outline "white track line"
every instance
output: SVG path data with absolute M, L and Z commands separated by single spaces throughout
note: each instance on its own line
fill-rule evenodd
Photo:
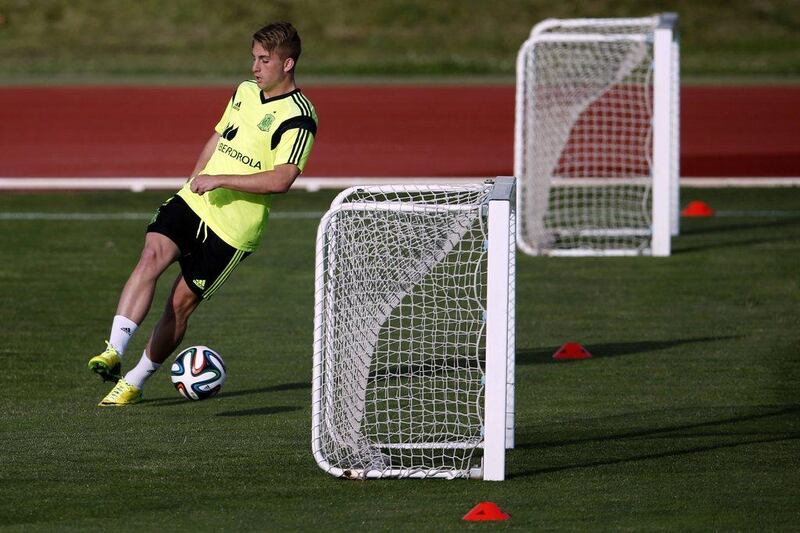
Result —
M 800 186 L 800 177 L 729 177 L 707 178 L 696 177 L 690 178 L 682 177 L 680 181 L 680 187 L 697 188 L 751 188 L 796 187 Z
M 141 192 L 147 190 L 176 190 L 181 188 L 187 178 L 175 177 L 156 178 L 140 177 L 97 178 L 74 177 L 52 178 L 0 177 L 0 190 L 17 190 L 21 191 L 42 190 L 54 191 L 61 190 L 129 190 L 135 192 Z M 323 189 L 337 189 L 342 190 L 355 185 L 411 184 L 470 183 L 480 183 L 489 177 L 390 177 L 386 178 L 364 177 L 301 177 L 293 183 L 291 188 L 313 192 Z
M 185 183 L 186 179 L 181 177 L 150 178 L 144 177 L 93 178 L 77 177 L 51 178 L 20 177 L 0 177 L 0 190 L 97 190 L 127 190 L 138 192 L 149 190 L 177 190 Z M 425 177 L 398 176 L 390 177 L 301 177 L 292 185 L 292 189 L 315 191 L 322 189 L 342 189 L 358 185 L 411 184 L 478 183 L 489 177 Z M 680 183 L 682 187 L 704 187 L 711 188 L 734 187 L 800 187 L 800 177 L 720 177 L 716 178 L 682 177 Z M 602 184 L 602 178 L 598 178 L 598 184 Z

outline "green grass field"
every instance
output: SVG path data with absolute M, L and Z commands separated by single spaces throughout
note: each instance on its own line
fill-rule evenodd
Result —
M 800 522 L 800 312 L 800 189 L 683 190 L 683 200 L 704 199 L 722 213 L 711 219 L 685 219 L 671 258 L 518 259 L 517 328 L 517 448 L 507 453 L 507 482 L 421 480 L 350 482 L 332 478 L 317 467 L 310 452 L 310 417 L 315 219 L 291 214 L 323 211 L 334 194 L 294 192 L 278 200 L 262 250 L 247 260 L 221 291 L 194 315 L 184 345 L 206 343 L 223 353 L 230 374 L 220 396 L 197 404 L 180 399 L 164 370 L 147 385 L 144 404 L 124 409 L 101 409 L 94 406 L 109 388 L 86 370 L 86 359 L 103 348 L 118 294 L 138 255 L 147 218 L 167 193 L 3 194 L 0 198 L 0 356 L 4 370 L 0 374 L 0 527 L 3 531 L 300 530 L 450 530 L 499 528 L 525 530 L 669 529 L 674 530 L 794 530 Z M 513 517 L 498 525 L 465 524 L 460 519 L 476 502 L 492 500 Z M 550 356 L 565 341 L 581 341 L 595 356 L 589 361 L 557 363 Z M 128 350 L 126 369 L 137 359 L 169 283 L 162 282 L 153 311 Z M 72 220 L 63 213 L 132 214 L 128 219 Z

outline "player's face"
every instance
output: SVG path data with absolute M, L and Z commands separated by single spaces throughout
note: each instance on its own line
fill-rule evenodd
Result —
M 269 52 L 260 43 L 254 42 L 252 50 L 253 62 L 252 67 L 252 71 L 259 87 L 267 93 L 282 86 L 289 78 L 293 60 L 289 58 L 282 60 L 277 52 Z

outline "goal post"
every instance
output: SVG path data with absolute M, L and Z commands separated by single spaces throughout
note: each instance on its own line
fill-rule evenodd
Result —
M 410 185 L 354 187 L 340 193 L 320 222 L 316 246 L 315 314 L 312 408 L 312 452 L 320 468 L 337 477 L 360 479 L 388 477 L 505 479 L 505 449 L 513 446 L 514 416 L 514 370 L 515 178 L 501 177 L 474 185 Z
M 518 53 L 515 131 L 515 175 L 518 179 L 517 212 L 520 250 L 532 255 L 671 255 L 671 236 L 679 233 L 679 49 L 676 13 L 666 13 L 650 17 L 610 19 L 548 19 L 536 25 Z

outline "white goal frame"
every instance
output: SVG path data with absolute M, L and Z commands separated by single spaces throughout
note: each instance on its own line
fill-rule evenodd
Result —
M 392 478 L 475 478 L 487 480 L 503 480 L 505 476 L 505 449 L 514 447 L 515 327 L 515 179 L 510 176 L 471 185 L 398 185 L 351 187 L 338 195 L 320 221 L 316 245 L 314 351 L 312 397 L 312 452 L 319 467 L 335 477 L 354 479 Z M 433 214 L 444 211 L 469 212 L 473 220 L 479 220 L 484 236 L 481 264 L 475 269 L 485 281 L 485 299 L 482 313 L 484 325 L 480 334 L 485 350 L 483 376 L 479 384 L 481 424 L 473 434 L 481 436 L 467 441 L 444 442 L 421 435 L 402 436 L 409 441 L 387 443 L 373 442 L 363 432 L 365 407 L 334 401 L 337 386 L 351 388 L 367 388 L 369 367 L 358 376 L 335 378 L 340 367 L 345 367 L 330 338 L 336 334 L 336 313 L 339 305 L 335 291 L 330 289 L 339 261 L 336 238 L 338 221 L 352 212 L 378 217 L 406 213 Z M 378 450 L 407 449 L 458 449 L 478 452 L 468 468 L 459 470 L 448 464 L 406 465 L 391 465 L 375 468 L 361 464 L 341 464 L 341 459 L 332 459 L 327 450 L 339 440 L 375 448 L 375 453 L 385 455 Z M 414 193 L 458 193 L 485 189 L 484 201 L 473 205 L 414 202 Z M 443 246 L 442 252 L 418 259 L 422 273 L 409 276 L 415 286 L 431 273 L 436 263 L 449 254 L 462 238 L 457 236 L 443 244 L 435 239 L 435 246 Z M 373 327 L 381 330 L 389 316 L 416 287 L 412 287 L 391 295 L 388 301 L 380 300 L 376 307 L 381 309 Z M 329 413 L 333 408 L 348 412 L 349 425 L 343 430 L 331 426 L 339 422 Z M 354 339 L 355 344 L 375 350 L 375 335 L 365 340 Z M 362 391 L 358 400 L 363 402 L 366 394 Z M 372 361 L 373 353 L 366 355 Z
M 529 255 L 597 256 L 638 255 L 669 256 L 671 252 L 671 236 L 679 234 L 679 44 L 677 28 L 678 16 L 674 13 L 664 13 L 650 17 L 619 19 L 547 19 L 536 25 L 517 55 L 517 71 L 514 173 L 518 180 L 517 208 L 519 249 Z M 558 166 L 545 174 L 533 171 L 531 143 L 539 126 L 531 109 L 537 104 L 531 90 L 536 82 L 533 70 L 529 66 L 536 61 L 537 47 L 573 43 L 589 46 L 594 43 L 611 43 L 615 42 L 641 42 L 651 50 L 652 58 L 652 113 L 648 165 L 651 171 L 645 176 L 614 176 L 562 177 L 555 174 Z M 560 187 L 585 188 L 603 186 L 616 187 L 637 183 L 647 188 L 651 202 L 643 202 L 641 217 L 650 220 L 649 227 L 610 227 L 606 229 L 594 227 L 581 227 L 581 222 L 570 222 L 556 229 L 548 228 L 545 220 L 552 192 Z M 637 235 L 648 243 L 629 247 L 598 244 L 557 247 L 550 244 L 559 231 L 564 235 L 583 237 Z M 636 26 L 649 26 L 651 30 L 640 34 L 629 30 Z M 598 96 L 584 105 L 582 113 L 596 100 Z M 534 179 L 543 184 L 534 192 Z M 581 214 L 585 206 L 575 206 L 575 212 Z M 627 76 L 620 69 L 618 82 Z M 545 196 L 532 201 L 531 194 Z M 560 150 L 566 149 L 566 139 Z M 592 149 L 599 151 L 604 149 L 600 146 Z

